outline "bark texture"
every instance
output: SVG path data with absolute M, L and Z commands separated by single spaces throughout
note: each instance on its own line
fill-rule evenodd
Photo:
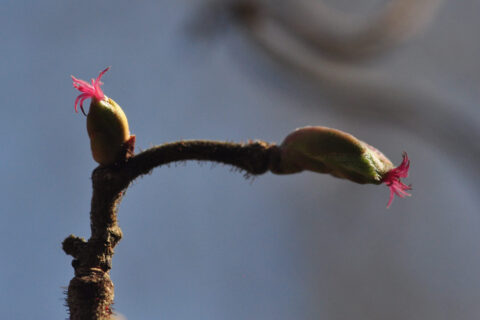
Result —
M 170 143 L 151 148 L 135 156 L 127 155 L 123 162 L 110 166 L 99 166 L 93 172 L 92 177 L 93 191 L 90 216 L 91 224 L 91 238 L 87 241 L 73 235 L 68 236 L 63 242 L 63 251 L 74 258 L 72 262 L 75 275 L 68 286 L 67 301 L 71 320 L 102 320 L 113 319 L 112 305 L 114 300 L 114 285 L 109 276 L 115 247 L 122 237 L 122 232 L 117 222 L 118 207 L 130 183 L 139 176 L 149 173 L 156 167 L 177 161 L 194 160 L 218 162 L 234 166 L 244 171 L 248 175 L 258 175 L 270 171 L 280 173 L 278 167 L 280 156 L 279 148 L 275 145 L 260 141 L 250 142 L 245 144 L 197 140 Z

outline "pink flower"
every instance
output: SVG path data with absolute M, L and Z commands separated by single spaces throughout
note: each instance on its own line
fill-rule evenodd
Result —
M 83 114 L 86 115 L 83 106 L 83 101 L 89 98 L 93 98 L 100 101 L 104 99 L 104 94 L 100 87 L 103 83 L 100 80 L 103 75 L 111 68 L 107 66 L 107 68 L 103 70 L 95 80 L 91 78 L 91 84 L 83 80 L 78 79 L 71 75 L 73 82 L 73 86 L 82 93 L 76 98 L 75 103 L 75 111 L 78 112 L 77 106 L 80 102 L 80 108 Z
M 406 196 L 410 196 L 412 195 L 405 190 L 412 190 L 411 186 L 407 186 L 400 181 L 400 178 L 404 178 L 408 177 L 408 172 L 410 165 L 410 161 L 407 154 L 404 151 L 402 163 L 397 167 L 387 172 L 382 181 L 384 183 L 390 188 L 390 198 L 386 207 L 389 208 L 394 198 L 394 194 L 402 198 Z

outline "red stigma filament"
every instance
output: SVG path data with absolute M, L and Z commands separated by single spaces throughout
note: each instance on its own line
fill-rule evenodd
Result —
M 83 103 L 85 99 L 92 98 L 98 100 L 103 100 L 105 96 L 101 89 L 101 85 L 103 84 L 100 80 L 105 73 L 111 68 L 109 66 L 100 73 L 96 79 L 91 79 L 91 84 L 83 80 L 78 79 L 71 75 L 73 82 L 73 86 L 82 93 L 78 95 L 75 101 L 75 111 L 78 112 L 78 108 L 77 107 L 79 103 L 80 109 L 85 116 L 86 114 L 83 107 Z
M 410 165 L 410 161 L 407 154 L 403 152 L 403 158 L 402 162 L 399 166 L 395 168 L 390 170 L 384 177 L 382 182 L 388 186 L 390 190 L 390 197 L 387 206 L 389 208 L 394 198 L 394 194 L 401 198 L 412 195 L 406 191 L 411 190 L 411 186 L 406 185 L 399 179 L 408 177 L 408 173 Z

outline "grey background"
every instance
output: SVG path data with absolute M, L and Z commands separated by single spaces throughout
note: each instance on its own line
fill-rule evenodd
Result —
M 360 66 L 379 76 L 375 81 L 354 77 L 327 85 L 289 70 L 266 55 L 241 29 L 232 28 L 213 38 L 192 37 L 188 27 L 203 1 L 0 1 L 1 162 L 0 169 L 0 319 L 66 319 L 63 291 L 73 275 L 70 258 L 61 251 L 61 242 L 68 234 L 89 237 L 90 174 L 97 164 L 91 158 L 84 116 L 73 111 L 74 91 L 69 75 L 88 80 L 109 64 L 113 67 L 105 76 L 103 90 L 124 108 L 139 150 L 168 141 L 197 138 L 236 141 L 256 138 L 278 143 L 294 128 L 306 125 L 324 125 L 347 131 L 379 148 L 398 165 L 405 149 L 413 161 L 409 181 L 415 187 L 411 199 L 396 199 L 387 211 L 388 189 L 383 186 L 363 186 L 311 172 L 282 177 L 269 174 L 250 180 L 224 166 L 192 162 L 158 169 L 131 185 L 121 206 L 118 220 L 125 236 L 117 248 L 111 275 L 116 287 L 115 309 L 129 319 L 436 319 L 472 320 L 480 314 L 480 271 L 479 158 L 480 43 L 478 39 L 480 0 L 446 1 L 426 31 L 387 55 Z M 340 9 L 360 12 L 383 1 L 328 1 Z

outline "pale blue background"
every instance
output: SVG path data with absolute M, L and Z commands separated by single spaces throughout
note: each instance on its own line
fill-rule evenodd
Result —
M 383 186 L 364 186 L 313 173 L 284 176 L 265 175 L 249 181 L 227 167 L 193 162 L 159 169 L 132 184 L 120 208 L 119 219 L 124 235 L 114 257 L 112 275 L 116 288 L 116 309 L 128 319 L 307 319 L 472 320 L 480 315 L 480 213 L 479 152 L 480 50 L 479 31 L 480 0 L 447 1 L 427 31 L 388 55 L 363 66 L 380 74 L 383 80 L 376 83 L 354 80 L 334 85 L 328 93 L 311 78 L 294 75 L 268 57 L 235 27 L 213 39 L 193 38 L 188 25 L 203 1 L 40 1 L 0 0 L 0 133 L 2 138 L 0 168 L 0 319 L 66 319 L 63 291 L 73 275 L 70 258 L 61 251 L 61 241 L 70 234 L 89 237 L 90 174 L 97 164 L 91 159 L 83 114 L 74 114 L 73 103 L 77 93 L 72 87 L 70 74 L 88 80 L 106 66 L 113 66 L 104 78 L 104 91 L 121 105 L 128 116 L 139 150 L 171 140 L 200 138 L 239 141 L 257 138 L 279 143 L 291 130 L 304 125 L 325 125 L 345 130 L 378 147 L 398 164 L 405 149 L 412 160 L 413 198 L 396 201 L 387 211 L 388 189 Z

